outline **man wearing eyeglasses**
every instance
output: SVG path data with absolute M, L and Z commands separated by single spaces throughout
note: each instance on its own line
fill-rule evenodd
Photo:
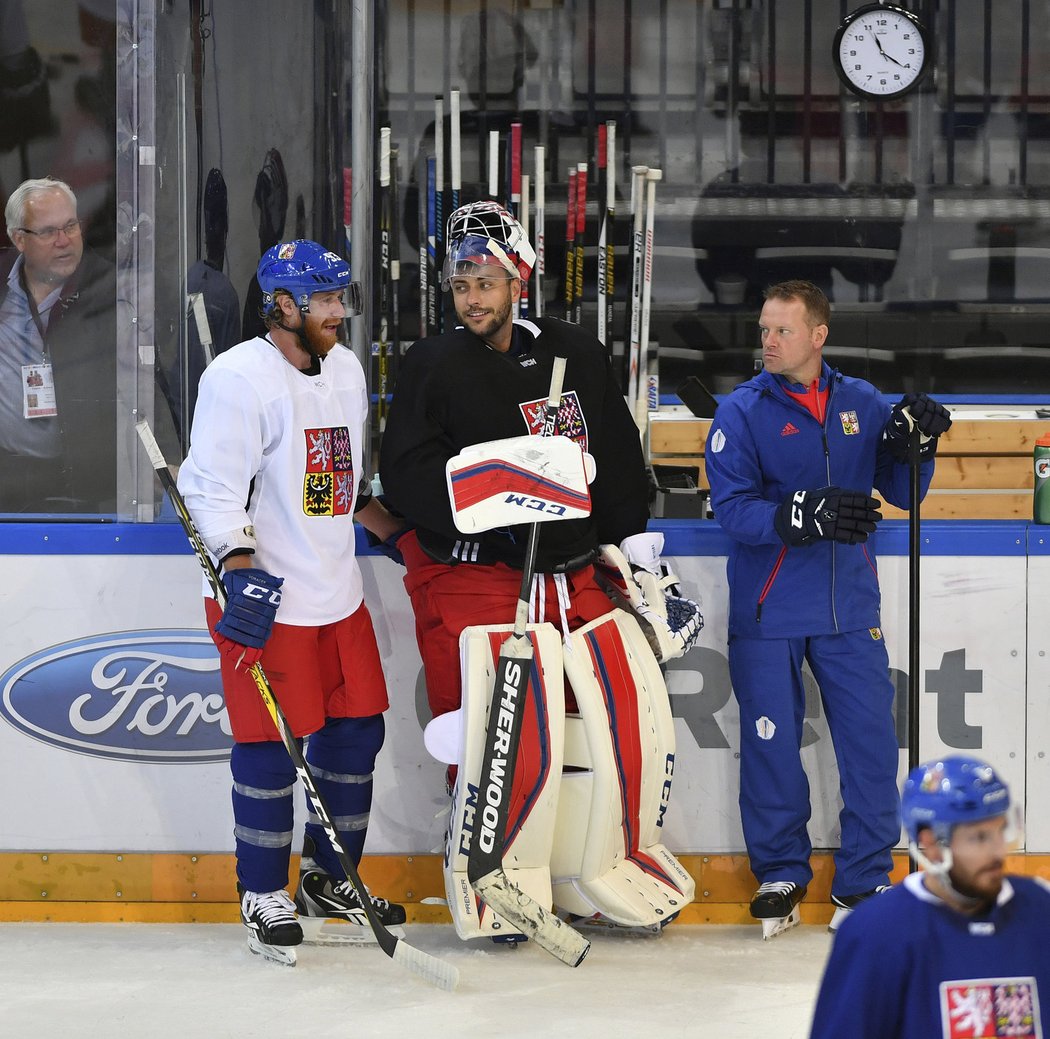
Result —
M 85 252 L 75 195 L 66 183 L 46 177 L 25 181 L 10 195 L 5 212 L 7 232 L 14 247 L 0 254 L 0 513 L 107 512 L 115 510 L 115 446 L 116 428 L 115 277 L 112 266 L 89 250 Z

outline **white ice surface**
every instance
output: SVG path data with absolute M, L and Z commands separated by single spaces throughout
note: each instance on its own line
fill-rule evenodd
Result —
M 452 961 L 462 974 L 454 993 L 439 992 L 390 961 L 377 947 L 300 947 L 297 967 L 273 966 L 248 952 L 240 925 L 4 924 L 0 926 L 0 1034 L 8 1039 L 36 1036 L 178 1039 L 325 1037 L 455 1039 L 538 1037 L 617 1039 L 621 1037 L 710 1037 L 714 1039 L 806 1039 L 818 983 L 831 939 L 823 927 L 803 926 L 763 944 L 759 927 L 672 926 L 660 938 L 632 938 L 597 934 L 588 958 L 576 969 L 568 968 L 530 944 L 516 949 L 458 941 L 450 926 L 408 925 L 405 938 L 417 948 Z

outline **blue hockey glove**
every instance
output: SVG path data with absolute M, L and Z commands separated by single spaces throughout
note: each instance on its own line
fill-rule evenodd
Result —
M 236 657 L 235 666 L 247 668 L 258 661 L 263 647 L 270 636 L 281 597 L 280 589 L 285 581 L 257 568 L 241 568 L 226 571 L 221 578 L 227 594 L 227 603 L 222 617 L 216 626 L 216 634 L 221 637 L 220 650 Z
M 906 394 L 893 408 L 883 432 L 883 440 L 893 457 L 899 461 L 907 461 L 909 440 L 913 428 L 917 428 L 920 435 L 919 460 L 924 461 L 934 458 L 937 447 L 937 438 L 950 428 L 952 421 L 946 408 L 925 394 Z
M 879 502 L 867 493 L 841 489 L 837 487 L 827 487 L 818 490 L 798 491 L 786 499 L 775 515 L 774 524 L 777 533 L 787 546 L 806 546 L 823 539 L 852 544 L 864 542 L 876 528 L 876 523 L 883 518 L 878 510 Z

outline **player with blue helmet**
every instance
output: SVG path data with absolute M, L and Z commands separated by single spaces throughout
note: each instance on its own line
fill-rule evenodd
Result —
M 257 279 L 263 294 L 263 318 L 268 328 L 277 328 L 296 336 L 302 349 L 314 357 L 323 357 L 333 346 L 341 329 L 343 317 L 362 313 L 361 285 L 351 280 L 350 265 L 337 254 L 312 241 L 306 239 L 275 244 L 260 259 L 257 270 Z M 279 300 L 285 294 L 298 312 L 298 321 L 291 309 L 284 313 Z M 343 312 L 337 319 L 333 316 L 336 301 Z M 311 310 L 312 299 L 315 309 Z
M 1050 1000 L 1050 952 L 1045 941 L 1050 921 L 1050 885 L 1041 879 L 1005 874 L 1006 854 L 1020 844 L 1020 809 L 1013 804 L 1006 784 L 989 764 L 972 756 L 946 756 L 918 766 L 907 776 L 902 793 L 902 815 L 911 850 L 923 871 L 856 907 L 840 927 L 822 980 L 810 1039 L 849 1036 L 854 1039 L 928 1039 L 935 1036 L 1044 1036 L 1045 1001 Z
M 292 841 L 295 768 L 247 670 L 257 661 L 264 667 L 296 738 L 310 737 L 305 755 L 318 788 L 332 812 L 344 850 L 357 863 L 367 834 L 375 759 L 383 743 L 387 690 L 355 552 L 355 518 L 381 542 L 403 527 L 370 495 L 364 439 L 368 418 L 368 388 L 363 367 L 350 349 L 337 349 L 346 313 L 360 311 L 360 291 L 345 260 L 316 242 L 301 240 L 275 244 L 260 260 L 257 275 L 263 294 L 266 332 L 220 354 L 203 372 L 188 454 L 179 473 L 179 487 L 205 543 L 222 571 L 227 595 L 225 610 L 209 597 L 204 608 L 220 657 L 224 697 L 234 741 L 231 757 L 235 846 L 241 914 L 252 950 L 269 959 L 291 965 L 305 934 L 321 942 L 369 936 L 366 912 L 316 814 L 307 819 L 299 884 L 294 901 L 286 890 Z M 404 908 L 372 896 L 372 907 L 386 926 L 405 921 Z M 351 925 L 324 931 L 328 919 Z

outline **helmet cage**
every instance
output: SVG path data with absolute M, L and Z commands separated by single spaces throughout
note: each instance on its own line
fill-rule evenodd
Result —
M 446 229 L 446 259 L 442 269 L 442 287 L 447 288 L 457 262 L 471 262 L 471 255 L 475 257 L 487 254 L 497 258 L 510 277 L 527 281 L 536 262 L 536 255 L 521 224 L 497 202 L 485 201 L 462 206 L 450 215 Z M 477 240 L 467 246 L 468 239 L 489 240 L 498 248 L 480 249 Z M 458 273 L 462 276 L 478 276 L 466 268 Z M 487 264 L 473 260 L 479 267 Z

